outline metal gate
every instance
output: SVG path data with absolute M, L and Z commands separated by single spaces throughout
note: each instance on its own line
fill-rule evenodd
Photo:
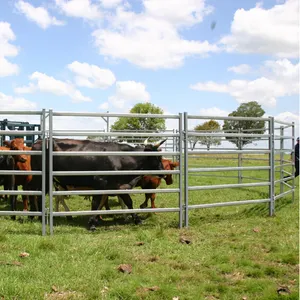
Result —
M 284 159 L 284 153 L 293 151 L 294 141 L 294 124 L 276 121 L 273 117 L 265 118 L 224 117 L 189 115 L 187 113 L 175 115 L 90 113 L 61 112 L 43 111 L 27 112 L 5 111 L 0 115 L 40 116 L 41 130 L 33 133 L 40 135 L 43 142 L 42 151 L 1 151 L 3 155 L 21 154 L 42 155 L 42 171 L 8 171 L 0 170 L 0 175 L 17 174 L 29 174 L 41 176 L 42 184 L 42 191 L 0 191 L 0 195 L 31 195 L 42 196 L 42 212 L 4 211 L 0 211 L 0 215 L 37 216 L 42 217 L 42 234 L 46 235 L 46 219 L 49 218 L 50 235 L 54 232 L 54 217 L 73 215 L 97 215 L 151 212 L 178 212 L 178 228 L 189 226 L 189 211 L 198 209 L 227 206 L 263 203 L 269 203 L 269 216 L 274 214 L 276 200 L 291 193 L 294 198 L 294 167 L 291 173 L 285 169 L 293 166 L 292 161 Z M 178 178 L 178 188 L 173 188 L 146 190 L 139 189 L 127 190 L 99 190 L 53 191 L 53 177 L 69 175 L 111 175 L 124 174 L 124 171 L 69 171 L 53 170 L 53 160 L 54 156 L 107 155 L 123 155 L 138 156 L 145 155 L 144 152 L 63 152 L 53 151 L 52 138 L 66 136 L 72 137 L 101 136 L 105 140 L 119 136 L 121 132 L 111 132 L 100 129 L 86 130 L 55 130 L 54 127 L 57 117 L 94 118 L 101 118 L 109 123 L 109 119 L 118 117 L 161 118 L 175 120 L 177 127 L 166 131 L 157 133 L 145 132 L 122 132 L 123 135 L 134 137 L 168 138 L 168 145 L 160 152 L 151 153 L 148 155 L 159 155 L 169 157 L 177 157 L 180 164 L 179 170 L 169 171 L 126 171 L 126 174 L 175 174 Z M 176 193 L 178 197 L 178 205 L 173 207 L 150 209 L 134 209 L 103 211 L 84 211 L 56 212 L 53 208 L 54 197 L 58 195 L 90 195 L 113 194 L 143 194 L 146 193 Z M 199 203 L 192 201 L 190 195 L 196 191 L 219 190 L 260 187 L 268 189 L 266 198 L 205 203 L 205 199 Z M 232 133 L 222 131 L 216 132 L 194 132 L 189 122 L 210 119 L 216 120 L 253 121 L 262 121 L 266 124 L 264 133 L 247 132 L 247 131 Z M 189 149 L 189 140 L 196 137 L 200 138 L 205 136 L 218 137 L 224 140 L 231 137 L 242 138 L 256 138 L 262 141 L 265 145 L 253 148 L 247 147 L 243 149 L 220 147 L 205 149 L 201 148 Z M 195 167 L 194 158 L 198 156 L 205 157 L 216 157 L 216 161 L 222 161 L 222 155 L 236 156 L 237 166 L 205 166 Z M 214 176 L 219 172 L 226 172 L 222 176 L 230 179 L 230 183 L 201 185 L 201 180 L 197 180 L 197 184 L 191 185 L 191 176 Z M 46 169 L 46 159 L 49 159 L 49 207 L 45 207 Z M 11 131 L 9 134 L 19 136 L 32 135 L 33 131 Z M 255 178 L 246 174 L 252 171 L 266 172 L 263 178 Z M 249 159 L 257 161 L 258 166 L 246 166 Z M 7 131 L 1 130 L 0 135 L 7 134 Z M 48 144 L 49 157 L 45 156 Z M 292 180 L 292 184 L 287 183 L 288 178 Z M 234 171 L 234 176 L 227 175 Z

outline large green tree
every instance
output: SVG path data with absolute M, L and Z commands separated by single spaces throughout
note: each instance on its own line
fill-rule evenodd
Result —
M 263 134 L 265 131 L 265 122 L 260 120 L 241 121 L 233 120 L 224 120 L 223 130 L 227 133 L 232 133 L 257 134 Z M 265 112 L 261 106 L 255 101 L 250 101 L 252 102 L 243 103 L 234 111 L 227 116 L 242 117 L 262 117 Z M 236 145 L 238 149 L 242 149 L 244 145 L 252 143 L 254 140 L 258 140 L 261 138 L 253 136 L 254 137 L 226 137 L 226 139 Z
M 210 120 L 210 121 L 205 122 L 196 126 L 195 125 L 194 131 L 199 131 L 202 133 L 207 133 L 207 136 L 193 136 L 191 142 L 192 149 L 194 149 L 196 145 L 197 141 L 198 142 L 202 145 L 206 145 L 208 151 L 209 150 L 210 150 L 211 145 L 220 145 L 221 143 L 221 138 L 219 137 L 211 136 L 208 134 L 216 132 L 220 132 L 221 127 L 219 123 L 218 122 L 214 120 Z
M 111 131 L 121 131 L 144 132 L 142 131 L 151 132 L 163 132 L 166 128 L 165 123 L 165 119 L 159 118 L 154 118 L 148 117 L 144 118 L 134 117 L 119 117 L 111 127 Z M 130 111 L 130 113 L 135 114 L 164 114 L 163 110 L 159 107 L 151 103 L 148 102 L 144 103 L 139 103 L 134 106 Z M 124 140 L 132 142 L 141 142 L 142 139 L 147 137 L 146 135 L 140 138 L 134 138 L 126 136 L 121 136 L 117 139 Z

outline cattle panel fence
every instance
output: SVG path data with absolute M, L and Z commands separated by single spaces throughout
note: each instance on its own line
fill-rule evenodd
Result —
M 164 212 L 178 212 L 178 227 L 189 227 L 189 212 L 198 209 L 217 207 L 264 203 L 268 203 L 270 217 L 274 214 L 276 200 L 289 194 L 294 198 L 295 185 L 294 176 L 294 167 L 291 159 L 286 160 L 284 154 L 293 152 L 295 129 L 294 123 L 279 122 L 272 117 L 264 118 L 228 117 L 190 115 L 186 113 L 163 115 L 140 114 L 84 113 L 74 112 L 58 112 L 43 109 L 42 111 L 3 111 L 0 115 L 33 118 L 36 124 L 39 117 L 40 131 L 10 131 L 9 136 L 39 135 L 42 140 L 42 151 L 30 151 L 2 150 L 1 154 L 6 155 L 19 154 L 42 155 L 42 171 L 36 171 L 0 170 L 0 176 L 13 174 L 41 176 L 42 186 L 41 191 L 19 191 L 1 190 L 0 195 L 29 195 L 42 196 L 42 212 L 1 210 L 0 216 L 39 216 L 42 220 L 42 235 L 46 235 L 48 224 L 50 234 L 54 234 L 54 217 L 77 215 L 75 216 Z M 116 155 L 145 156 L 145 152 L 77 152 L 53 151 L 52 139 L 62 137 L 98 139 L 104 141 L 120 140 L 120 136 L 126 137 L 126 142 L 142 143 L 142 139 L 148 137 L 153 140 L 162 139 L 168 139 L 160 152 L 147 153 L 147 155 L 157 155 L 179 160 L 179 170 L 169 171 L 145 170 L 127 171 L 73 171 L 53 170 L 53 158 L 57 156 L 112 156 Z M 55 196 L 73 195 L 145 194 L 146 193 L 175 193 L 178 197 L 177 206 L 161 208 L 128 209 L 71 211 L 58 212 L 53 210 L 53 201 Z M 103 175 L 107 176 L 124 174 L 140 175 L 167 174 L 176 175 L 178 187 L 173 188 L 118 190 L 54 190 L 53 178 L 61 176 Z M 120 117 L 137 118 L 159 118 L 172 121 L 173 127 L 162 132 L 140 131 L 109 131 L 110 119 Z M 210 190 L 221 190 L 249 188 L 261 187 L 267 189 L 267 196 L 262 198 L 215 202 L 195 201 L 191 195 L 197 191 L 201 193 Z M 195 123 L 211 119 L 221 121 L 255 121 L 264 122 L 264 129 L 258 132 L 245 130 L 233 131 L 196 131 L 192 129 Z M 107 129 L 98 128 L 86 129 L 58 129 L 59 121 L 62 117 L 66 120 L 71 117 L 75 121 L 80 118 L 84 120 L 105 120 Z M 259 140 L 259 145 L 252 147 L 234 147 L 228 142 L 229 138 Z M 46 208 L 46 150 L 49 151 L 49 200 Z M 201 176 L 216 178 L 222 184 L 202 184 Z M 224 162 L 222 165 L 202 165 L 205 159 Z M 263 175 L 259 178 L 251 175 L 251 171 L 260 171 Z M 226 165 L 228 158 L 237 162 L 236 166 Z M 8 135 L 8 131 L 1 130 L 0 135 Z M 254 161 L 257 165 L 246 166 L 250 161 Z M 193 176 L 197 176 L 195 180 L 197 184 L 191 184 Z M 191 141 L 197 141 L 192 148 Z M 196 161 L 201 161 L 201 165 L 196 165 Z M 274 192 L 279 185 L 279 192 Z M 293 182 L 287 183 L 287 179 Z M 214 147 L 215 142 L 218 146 Z

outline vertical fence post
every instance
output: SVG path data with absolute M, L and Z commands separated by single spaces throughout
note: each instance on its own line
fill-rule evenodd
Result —
M 174 148 L 175 144 L 174 142 L 177 141 L 178 143 L 178 145 L 176 145 L 176 149 L 178 146 L 179 158 L 179 172 L 180 170 L 179 177 L 179 210 L 180 208 L 179 215 L 179 228 L 182 228 L 183 224 L 183 200 L 182 202 L 183 196 L 183 169 L 182 150 L 183 141 L 182 118 L 182 113 L 179 113 L 179 127 L 178 125 L 179 131 L 179 138 L 174 139 L 175 138 L 173 135 L 173 151 L 175 150 Z M 175 133 L 175 130 L 173 130 L 173 133 Z
M 187 112 L 184 112 L 184 193 L 185 207 L 185 211 L 184 226 L 187 227 L 188 227 L 188 221 L 189 223 L 188 216 L 189 211 L 188 202 L 188 185 L 189 187 L 188 178 L 188 117 Z
M 270 181 L 269 192 L 270 201 L 269 206 L 269 216 L 273 216 L 275 211 L 275 198 L 274 200 L 275 194 L 275 189 L 274 185 L 275 177 L 275 172 L 274 153 L 274 117 L 269 117 L 269 136 L 270 134 L 269 141 L 269 151 L 270 149 L 269 157 L 269 164 L 270 168 L 269 173 L 269 183 Z
M 110 132 L 110 121 L 109 116 L 107 116 L 106 123 L 106 129 L 107 133 Z M 111 139 L 108 135 L 106 138 L 107 141 L 111 140 Z M 106 112 L 109 113 L 109 111 Z
M 48 178 L 49 182 L 49 206 L 50 222 L 49 220 L 50 228 L 50 235 L 53 235 L 53 112 L 51 108 L 49 111 L 49 152 L 48 150 L 49 158 L 49 174 Z
M 292 153 L 293 153 L 292 158 L 293 159 L 292 164 L 292 200 L 294 203 L 295 197 L 295 167 L 294 163 L 296 163 L 295 159 L 296 155 L 294 147 L 295 147 L 295 124 L 296 123 L 292 122 Z
M 242 154 L 240 153 L 238 153 L 238 167 L 242 167 Z M 241 184 L 242 182 L 242 171 L 240 170 L 238 170 L 238 183 Z M 238 142 L 239 147 L 238 145 L 238 150 L 242 150 L 242 138 L 243 137 L 239 136 L 238 138 L 239 144 Z M 240 135 L 242 133 L 241 128 L 238 129 L 238 134 Z
M 284 138 L 283 140 L 284 134 L 284 127 L 282 126 L 280 126 L 280 181 L 280 193 L 281 195 L 284 191 L 284 185 L 282 181 L 284 176 L 284 170 L 283 166 L 284 160 L 284 155 L 283 151 L 284 147 Z
M 45 109 L 42 110 L 41 121 L 41 129 L 42 149 L 42 157 L 41 155 L 42 163 L 42 236 L 46 235 L 46 209 L 45 205 L 46 193 L 46 147 L 46 129 L 45 125 L 46 121 L 46 116 Z

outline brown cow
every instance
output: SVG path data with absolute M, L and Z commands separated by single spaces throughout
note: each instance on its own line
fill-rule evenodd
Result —
M 24 155 L 19 155 L 13 156 L 17 158 L 15 158 L 15 169 L 18 170 L 27 171 L 31 171 L 31 156 L 27 154 L 22 154 Z M 16 138 L 10 141 L 4 141 L 4 144 L 12 150 L 27 150 L 25 151 L 31 150 L 31 147 L 28 147 L 24 145 L 24 139 L 22 138 Z M 28 184 L 32 179 L 32 175 L 19 175 L 15 176 L 15 183 L 16 187 L 21 186 L 25 191 Z M 24 211 L 28 211 L 28 196 L 26 195 L 22 195 L 23 205 L 23 209 Z
M 143 178 L 138 182 L 137 186 L 139 186 L 143 189 L 155 189 L 159 187 L 161 183 L 162 178 L 150 176 L 143 176 Z M 148 206 L 148 200 L 151 199 L 151 206 L 152 208 L 156 208 L 155 203 L 156 194 L 154 193 L 146 193 L 145 196 L 145 200 L 140 206 L 140 208 L 147 208 Z M 173 170 L 177 167 L 179 166 L 179 162 L 173 162 L 170 160 L 166 159 L 162 159 L 163 165 L 165 170 Z M 167 174 L 164 178 L 165 181 L 167 185 L 169 185 L 173 184 L 173 179 L 172 174 Z

